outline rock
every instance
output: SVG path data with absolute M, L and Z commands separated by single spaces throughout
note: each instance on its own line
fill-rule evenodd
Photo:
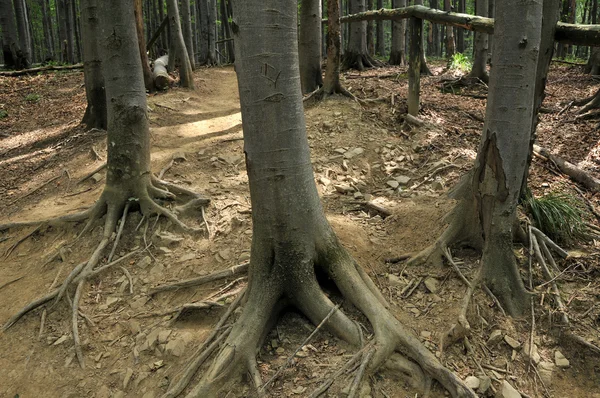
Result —
M 133 375 L 133 371 L 131 368 L 127 368 L 125 372 L 125 375 L 123 381 L 123 389 L 126 390 L 130 382 Z
M 99 173 L 96 173 L 92 175 L 90 179 L 95 183 L 96 183 L 100 182 L 103 178 L 103 175 Z
M 155 394 L 153 391 L 149 391 L 143 394 L 142 398 L 155 398 L 156 395 Z
M 335 190 L 338 192 L 343 194 L 352 193 L 356 190 L 355 189 L 349 185 L 345 184 L 336 184 L 338 185 L 334 185 Z
M 364 149 L 359 147 L 360 148 L 354 148 L 344 153 L 344 158 L 347 159 L 351 159 L 364 153 Z
M 342 162 L 342 166 L 341 166 L 344 171 L 347 171 L 348 169 L 348 164 L 346 160 L 344 159 Z
M 173 154 L 172 159 L 175 161 L 181 161 L 179 162 L 187 161 L 187 160 L 186 156 L 184 152 L 177 152 Z
M 119 302 L 121 299 L 117 297 L 113 296 L 108 296 L 106 302 L 107 307 L 109 307 Z
M 390 286 L 398 287 L 402 287 L 405 285 L 398 276 L 391 274 L 389 274 L 387 275 Z
M 168 254 L 173 253 L 171 252 L 173 251 L 168 248 L 164 246 L 160 247 L 158 247 L 158 251 L 163 254 Z
M 529 341 L 528 341 L 524 343 L 523 351 L 524 355 L 527 360 L 530 360 L 536 365 L 540 362 L 541 358 L 539 353 L 538 352 L 538 348 L 535 342 L 530 350 Z
M 363 383 L 363 384 L 360 389 L 359 393 L 359 397 L 362 398 L 366 398 L 371 396 L 371 388 L 369 384 L 370 383 Z
M 570 364 L 569 360 L 565 358 L 563 354 L 559 351 L 557 350 L 554 355 L 555 359 L 555 363 L 557 367 L 562 368 L 567 368 L 571 365 Z
M 438 292 L 439 289 L 438 286 L 439 283 L 438 280 L 432 277 L 427 277 L 424 282 L 425 286 L 428 290 L 430 292 L 434 294 Z
M 55 346 L 59 345 L 63 343 L 69 339 L 69 335 L 63 335 L 55 341 L 54 342 L 52 345 Z
M 364 198 L 364 196 L 360 191 L 356 191 L 358 192 L 355 192 L 353 196 L 355 197 L 353 198 L 359 200 Z
M 174 356 L 179 357 L 184 354 L 186 347 L 186 342 L 182 339 L 175 339 L 168 342 L 165 347 L 165 352 L 166 354 Z
M 426 339 L 432 338 L 431 337 L 431 332 L 429 331 L 421 331 L 420 336 Z
M 160 264 L 156 264 L 154 267 L 153 266 L 149 272 L 149 274 L 153 276 L 161 275 L 164 273 L 165 267 Z
M 478 392 L 483 395 L 490 388 L 491 384 L 491 378 L 487 376 L 480 376 L 479 378 L 480 382 L 479 389 L 478 387 Z
M 519 349 L 521 346 L 521 344 L 515 339 L 507 335 L 505 337 L 504 335 L 504 340 L 509 346 L 515 350 Z
M 503 335 L 501 330 L 494 330 L 490 335 L 486 344 L 488 346 L 494 346 L 499 343 L 502 339 Z
M 127 325 L 129 329 L 132 334 L 136 335 L 141 332 L 141 327 L 140 322 L 134 319 L 132 319 L 128 321 Z
M 157 234 L 157 236 L 161 241 L 163 243 L 167 245 L 171 245 L 172 244 L 177 243 L 183 240 L 183 237 L 167 232 L 163 232 L 159 234 Z
M 501 385 L 495 396 L 495 398 L 520 398 L 522 397 L 520 393 L 505 380 L 504 380 Z
M 341 154 L 343 155 L 346 151 L 346 150 L 342 148 L 338 148 L 333 151 L 336 153 Z
M 169 337 L 171 333 L 171 330 L 167 329 L 163 330 L 162 330 L 158 333 L 158 337 L 157 339 L 159 344 L 163 344 L 167 343 Z
M 125 393 L 124 392 L 119 390 L 120 391 L 115 392 L 112 397 L 113 398 L 123 398 L 125 397 Z
M 109 387 L 105 385 L 102 385 L 98 390 L 95 396 L 97 398 L 110 398 L 111 394 Z
M 412 177 L 404 176 L 399 176 L 394 179 L 401 185 L 406 185 L 410 182 L 411 178 Z
M 232 253 L 231 249 L 223 249 L 225 250 L 220 250 L 218 253 L 219 257 L 220 257 L 225 261 L 229 261 L 232 257 Z
M 478 389 L 481 383 L 480 379 L 478 377 L 474 376 L 468 376 L 465 380 L 465 384 L 470 388 L 474 390 Z
M 158 342 L 158 336 L 161 330 L 157 328 L 157 329 L 152 330 L 147 336 L 144 345 L 150 349 L 154 348 L 154 347 Z
M 295 354 L 296 357 L 303 358 L 307 357 L 308 355 L 307 353 L 301 350 L 299 351 Z
M 238 258 L 238 262 L 242 263 L 243 262 L 249 261 L 251 256 L 250 257 L 250 252 L 246 251 L 244 252 L 242 252 Z
M 553 373 L 555 369 L 555 367 L 554 363 L 546 361 L 541 361 L 538 365 L 537 367 L 540 377 L 547 387 L 551 386 L 553 379 Z
M 137 265 L 142 268 L 145 268 L 152 263 L 152 260 L 150 256 L 146 256 L 136 263 L 138 264 Z
M 441 181 L 435 180 L 431 185 L 432 189 L 436 191 L 440 191 L 444 189 L 444 185 Z
M 322 185 L 327 186 L 331 184 L 331 180 L 325 177 L 321 177 L 320 176 L 319 181 Z
M 181 263 L 189 261 L 195 259 L 196 257 L 195 253 L 187 253 L 180 257 L 177 261 L 177 263 Z
M 400 184 L 399 183 L 398 181 L 394 180 L 390 180 L 386 182 L 387 185 L 394 189 L 398 188 Z

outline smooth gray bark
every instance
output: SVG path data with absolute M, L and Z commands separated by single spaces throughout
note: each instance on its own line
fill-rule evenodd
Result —
M 170 48 L 169 64 L 171 64 L 171 58 L 177 58 L 179 65 L 180 83 L 182 87 L 193 89 L 194 87 L 194 83 L 191 64 L 183 37 L 177 4 L 177 0 L 167 0 L 167 12 L 171 29 L 172 43 L 173 47 Z
M 12 1 L 10 0 L 0 0 L 0 26 L 2 29 L 2 48 L 3 56 L 6 67 L 17 69 L 29 68 L 29 63 L 27 58 L 21 47 L 18 39 L 18 35 Z
M 18 32 L 20 47 L 23 52 L 29 63 L 32 61 L 32 55 L 31 36 L 30 36 L 28 20 L 26 10 L 26 5 L 24 0 L 13 0 L 15 17 L 16 17 L 16 23 Z
M 349 30 L 347 47 L 343 55 L 343 66 L 348 69 L 364 70 L 365 68 L 372 67 L 371 59 L 368 54 L 366 33 L 367 29 L 367 21 L 361 21 L 350 23 Z M 350 14 L 354 14 L 366 11 L 366 0 L 349 0 L 349 10 Z
M 199 36 L 199 63 L 202 65 L 208 64 L 209 56 L 209 29 L 208 4 L 208 0 L 196 0 L 197 4 L 198 12 Z
M 89 128 L 107 129 L 107 116 L 105 86 L 98 40 L 100 36 L 100 29 L 98 15 L 98 0 L 81 0 L 81 19 L 83 47 L 84 77 L 87 101 L 87 107 L 82 122 Z
M 488 50 L 488 34 L 481 32 L 475 32 L 474 53 L 474 57 L 473 66 L 469 76 L 475 78 L 479 79 L 487 83 L 489 78 L 487 71 L 487 63 L 489 51 Z M 487 17 L 488 9 L 489 7 L 488 0 L 476 0 L 476 14 L 483 17 Z
M 192 69 L 192 71 L 195 67 L 194 56 L 194 48 L 193 43 L 191 22 L 190 13 L 190 0 L 181 0 L 181 12 L 182 32 L 186 48 Z
M 322 13 L 320 0 L 302 0 L 300 11 L 300 28 L 298 44 L 300 74 L 302 91 L 305 94 L 312 92 L 323 84 L 321 69 L 321 25 Z
M 216 0 L 202 0 L 207 3 L 208 21 L 208 54 L 207 65 L 219 65 L 216 49 L 217 50 L 216 44 L 217 38 L 217 5 Z
M 392 38 L 389 62 L 392 65 L 405 65 L 406 63 L 405 49 L 406 39 L 406 20 L 404 19 L 398 21 L 392 21 Z M 397 8 L 402 8 L 407 6 L 407 0 L 392 0 L 392 7 Z
M 376 53 L 381 56 L 386 56 L 385 45 L 385 34 L 384 36 L 385 28 L 385 21 L 377 21 L 376 28 Z M 383 8 L 383 4 L 384 4 L 383 0 L 377 0 L 376 8 L 379 9 Z

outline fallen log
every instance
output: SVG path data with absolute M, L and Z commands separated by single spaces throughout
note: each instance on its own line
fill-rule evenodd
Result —
M 550 151 L 544 148 L 534 144 L 533 149 L 534 153 L 539 155 L 549 160 L 557 166 L 560 171 L 593 192 L 600 192 L 600 181 L 575 165 L 561 158 L 550 153 Z
M 163 55 L 154 61 L 153 76 L 155 87 L 159 90 L 164 90 L 168 88 L 172 84 L 173 80 L 169 75 L 167 71 L 168 59 L 168 55 Z
M 30 74 L 34 74 L 39 72 L 52 71 L 71 70 L 82 69 L 84 64 L 73 64 L 75 65 L 55 66 L 51 65 L 21 70 L 15 71 L 0 71 L 0 76 L 15 77 Z

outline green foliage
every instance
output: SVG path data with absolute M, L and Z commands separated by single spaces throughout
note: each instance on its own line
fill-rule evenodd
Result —
M 28 94 L 25 98 L 25 101 L 32 103 L 35 103 L 39 101 L 41 97 L 39 94 L 31 93 L 32 94 Z
M 577 241 L 585 241 L 589 240 L 589 230 L 585 222 L 591 217 L 588 211 L 582 202 L 573 196 L 565 193 L 551 193 L 539 198 L 535 198 L 532 193 L 528 191 L 523 202 L 524 207 L 531 217 L 535 226 L 551 238 L 557 242 L 564 243 L 571 243 Z
M 4 118 L 8 117 L 8 112 L 6 110 L 2 109 L 0 109 L 0 119 L 4 119 Z
M 450 61 L 449 68 L 453 70 L 458 70 L 464 72 L 469 72 L 472 68 L 472 62 L 469 57 L 461 53 L 455 53 Z

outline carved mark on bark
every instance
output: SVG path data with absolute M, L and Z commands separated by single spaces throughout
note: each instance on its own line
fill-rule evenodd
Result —
M 273 66 L 267 63 L 264 63 L 261 67 L 261 73 L 264 78 L 273 83 L 273 84 L 276 89 L 278 79 L 281 73 L 282 72 L 278 70 Z
M 474 179 L 476 196 L 477 200 L 480 223 L 484 241 L 490 234 L 490 230 L 492 226 L 493 212 L 496 203 L 505 201 L 509 195 L 504 168 L 503 160 L 497 145 L 497 138 L 496 133 L 487 130 L 487 138 L 483 145 L 482 152 L 482 157 Z

